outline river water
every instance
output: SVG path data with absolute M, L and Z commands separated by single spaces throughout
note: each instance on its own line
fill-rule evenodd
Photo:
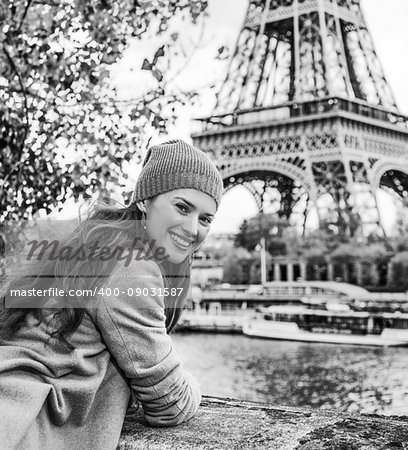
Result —
M 337 408 L 342 411 L 372 413 L 408 415 L 408 348 L 381 348 L 293 342 L 250 338 L 242 335 L 179 332 L 173 335 L 175 346 L 185 367 L 199 380 L 204 395 L 222 396 L 297 407 L 304 406 L 323 408 Z

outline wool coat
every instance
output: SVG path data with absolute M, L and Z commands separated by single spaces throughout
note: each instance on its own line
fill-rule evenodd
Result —
M 139 401 L 142 406 L 147 423 L 153 426 L 174 426 L 190 419 L 197 411 L 201 398 L 199 385 L 182 367 L 178 356 L 166 331 L 163 292 L 164 285 L 160 269 L 154 261 L 133 261 L 128 265 L 119 263 L 106 286 L 118 295 L 101 295 L 93 308 L 87 308 L 83 319 L 77 330 L 68 337 L 75 350 L 69 350 L 60 345 L 50 344 L 50 331 L 46 322 L 39 323 L 30 312 L 25 324 L 11 339 L 0 344 L 0 450 L 26 449 L 38 450 L 81 449 L 114 450 L 117 446 L 126 410 L 132 398 Z M 136 288 L 145 288 L 142 295 L 136 296 Z

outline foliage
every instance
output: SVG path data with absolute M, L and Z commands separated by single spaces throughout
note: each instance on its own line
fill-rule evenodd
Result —
M 267 251 L 274 255 L 287 253 L 287 247 L 284 237 L 283 239 L 284 232 L 289 226 L 287 219 L 279 218 L 276 214 L 268 213 L 269 214 L 260 213 L 248 220 L 244 220 L 235 239 L 235 246 L 244 248 L 252 252 L 260 242 L 261 238 L 265 238 Z
M 307 263 L 311 265 L 325 265 L 327 262 L 327 258 L 321 252 L 318 248 L 314 250 L 312 249 L 303 255 L 307 258 L 306 259 Z
M 220 237 L 217 239 L 213 239 L 209 236 L 203 243 L 200 248 L 205 253 L 211 255 L 212 258 L 216 260 L 220 260 L 224 258 L 231 250 L 233 246 L 231 240 L 225 237 Z
M 370 245 L 364 245 L 359 249 L 360 253 L 360 257 L 362 261 L 369 262 L 375 262 L 379 263 L 381 262 L 388 261 L 390 253 L 388 249 L 384 243 L 377 242 L 379 243 L 374 243 Z
M 329 263 L 331 263 L 331 276 L 336 279 L 374 288 L 385 286 L 389 277 L 388 273 L 390 261 L 394 269 L 394 278 L 390 289 L 408 289 L 408 261 L 408 251 L 395 255 L 395 250 L 401 246 L 404 250 L 403 241 L 408 242 L 408 235 L 404 234 L 393 239 L 388 239 L 375 235 L 352 237 L 348 238 L 335 236 L 327 231 L 320 229 L 302 236 L 294 234 L 294 228 L 282 226 L 280 230 L 281 240 L 285 245 L 286 254 L 306 262 L 306 280 L 326 280 L 330 270 Z M 262 236 L 268 237 L 268 226 L 275 223 L 271 214 L 266 218 L 260 219 L 258 214 L 256 221 L 251 219 L 244 221 L 235 239 L 234 245 L 244 244 L 252 251 Z M 246 268 L 243 272 L 250 272 L 248 283 L 254 283 L 260 281 L 259 257 L 254 256 L 252 260 L 246 260 Z M 275 235 L 271 233 L 270 242 L 274 244 Z M 231 261 L 231 271 L 235 265 L 239 261 Z M 275 249 L 271 254 L 273 258 L 277 253 Z M 242 260 L 238 263 L 243 267 L 244 261 Z
M 311 280 L 315 279 L 316 274 L 323 273 L 327 265 L 327 259 L 326 255 L 328 250 L 324 240 L 320 232 L 314 232 L 302 238 L 299 245 L 298 254 L 302 256 L 306 261 L 306 279 Z
M 223 282 L 233 284 L 249 284 L 249 274 L 250 268 L 252 261 L 251 256 L 249 252 L 243 248 L 238 247 L 230 250 L 224 259 L 223 272 Z
M 393 267 L 392 272 L 393 276 L 392 277 L 392 281 L 393 287 L 403 289 L 408 289 L 408 251 L 406 251 L 395 254 L 391 260 L 392 266 Z
M 244 276 L 242 268 L 237 259 L 233 258 L 229 258 L 227 257 L 224 262 L 223 271 L 223 282 L 233 284 L 242 284 Z
M 391 241 L 393 249 L 397 252 L 401 252 L 408 251 L 408 213 L 406 208 L 402 207 L 397 210 L 397 216 L 392 241 Z
M 4 0 L 0 5 L 0 175 L 0 224 L 6 220 L 23 221 L 43 208 L 48 212 L 71 196 L 76 199 L 96 193 L 107 194 L 117 187 L 125 186 L 124 168 L 146 143 L 146 130 L 166 130 L 166 120 L 174 119 L 174 105 L 192 101 L 195 93 L 176 91 L 168 85 L 172 56 L 178 44 L 178 33 L 171 33 L 166 44 L 160 46 L 144 61 L 142 69 L 150 71 L 155 86 L 142 97 L 120 102 L 110 79 L 110 67 L 120 59 L 131 40 L 151 36 L 163 35 L 176 18 L 181 18 L 196 21 L 205 14 L 207 0 L 140 0 L 60 0 Z
M 321 279 L 327 270 L 327 259 L 320 249 L 310 249 L 305 255 L 307 264 L 306 267 L 306 279 L 309 280 L 320 279 Z
M 307 254 L 311 250 L 313 254 L 317 251 L 323 255 L 327 255 L 332 253 L 338 246 L 349 241 L 339 236 L 327 231 L 328 230 L 323 228 L 310 232 L 301 238 L 300 243 L 300 247 L 299 252 L 302 254 Z
M 361 259 L 361 252 L 362 250 L 360 246 L 356 246 L 352 243 L 345 243 L 339 245 L 330 255 L 330 259 L 333 263 L 338 264 L 351 264 Z

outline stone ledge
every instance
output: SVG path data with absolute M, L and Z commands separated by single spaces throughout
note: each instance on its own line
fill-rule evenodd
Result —
M 408 450 L 408 416 L 390 416 L 347 414 L 337 412 L 333 410 L 325 410 L 271 406 L 266 404 L 214 397 L 204 397 L 197 415 L 187 423 L 171 428 L 154 428 L 146 426 L 141 410 L 130 409 L 126 417 L 118 449 L 127 450 L 212 449 L 217 449 L 320 450 L 326 449 L 335 450 Z

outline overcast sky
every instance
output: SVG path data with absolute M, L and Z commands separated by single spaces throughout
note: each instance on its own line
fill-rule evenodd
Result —
M 408 84 L 407 80 L 408 64 L 407 52 L 408 42 L 408 0 L 361 0 L 362 8 L 378 54 L 382 63 L 387 78 L 394 92 L 401 111 L 408 114 Z M 176 84 L 188 87 L 194 87 L 201 86 L 210 80 L 219 79 L 225 71 L 225 64 L 217 64 L 214 60 L 217 48 L 221 45 L 228 44 L 233 48 L 245 15 L 248 0 L 209 0 L 209 16 L 206 21 L 201 46 L 195 53 L 188 66 L 176 79 Z M 130 97 L 144 90 L 150 84 L 154 83 L 154 79 L 148 72 L 139 70 L 144 57 L 149 51 L 156 48 L 160 38 L 141 41 L 132 45 L 126 53 L 115 74 L 116 81 L 123 94 Z M 188 41 L 193 40 L 197 41 L 201 28 L 184 23 L 177 29 L 187 44 L 185 48 L 189 50 Z M 190 130 L 176 130 L 188 138 Z M 197 115 L 197 107 L 192 113 Z
M 377 53 L 381 61 L 387 78 L 396 98 L 400 111 L 408 115 L 408 60 L 407 56 L 408 42 L 408 0 L 360 0 L 368 27 L 372 35 Z M 226 63 L 218 63 L 214 61 L 217 48 L 225 44 L 233 48 L 246 12 L 247 0 L 209 0 L 209 12 L 199 50 L 195 51 L 188 66 L 182 71 L 175 81 L 179 86 L 195 88 L 205 85 L 212 80 L 221 79 L 225 71 Z M 158 39 L 136 43 L 130 47 L 115 73 L 115 80 L 124 98 L 135 97 L 154 82 L 149 72 L 139 70 L 146 52 L 155 49 L 160 40 Z M 214 231 L 235 231 L 244 218 L 252 216 L 257 212 L 254 201 L 244 188 L 238 188 L 231 191 L 224 196 L 218 215 L 213 226 Z M 208 92 L 203 97 L 201 105 L 193 108 L 184 107 L 179 111 L 180 119 L 175 127 L 170 128 L 168 136 L 155 136 L 153 142 L 162 142 L 167 138 L 181 138 L 190 141 L 191 127 L 191 118 L 210 114 L 214 99 L 213 93 Z M 190 42 L 197 41 L 200 27 L 190 27 L 183 23 L 179 30 L 184 36 L 186 52 L 194 46 Z M 394 218 L 393 208 L 389 197 L 380 197 L 386 220 L 386 226 L 390 227 Z M 139 170 L 136 166 L 132 172 L 134 181 Z M 239 204 L 240 208 L 235 207 Z

